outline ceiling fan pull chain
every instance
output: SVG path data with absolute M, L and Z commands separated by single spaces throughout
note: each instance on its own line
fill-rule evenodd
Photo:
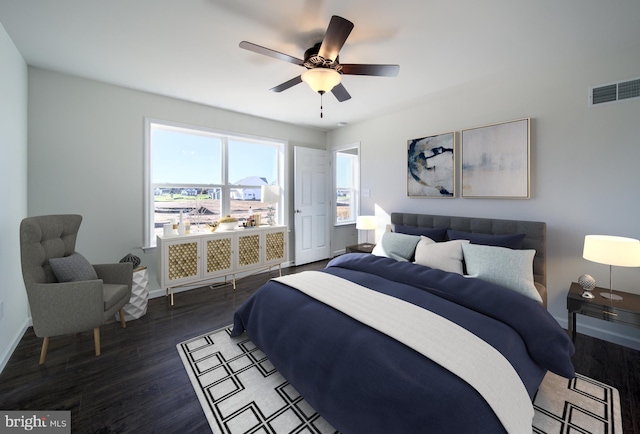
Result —
M 323 97 L 323 93 L 320 93 L 321 100 L 320 111 L 320 117 L 323 118 L 323 103 L 322 99 Z

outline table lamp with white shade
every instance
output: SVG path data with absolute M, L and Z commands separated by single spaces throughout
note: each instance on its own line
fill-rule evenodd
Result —
M 372 215 L 364 215 L 362 216 L 358 216 L 356 222 L 356 230 L 362 230 L 367 231 L 367 239 L 366 243 L 364 243 L 363 247 L 369 247 L 373 246 L 369 242 L 368 230 L 369 231 L 377 229 L 377 224 L 376 217 Z
M 267 221 L 269 225 L 273 225 L 276 223 L 275 216 L 275 209 L 274 204 L 279 203 L 280 199 L 280 187 L 277 185 L 262 185 L 261 188 L 261 203 L 265 203 L 268 204 Z
M 602 292 L 600 296 L 617 301 L 622 300 L 621 296 L 612 293 L 612 266 L 635 267 L 640 267 L 640 240 L 625 237 L 602 235 L 587 235 L 585 238 L 583 252 L 583 258 L 595 262 L 609 265 L 609 292 Z

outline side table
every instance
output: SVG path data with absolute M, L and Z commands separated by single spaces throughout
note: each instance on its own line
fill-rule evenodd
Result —
M 592 292 L 596 298 L 590 299 L 581 297 L 583 290 L 578 283 L 573 282 L 567 296 L 568 324 L 568 330 L 572 340 L 575 340 L 576 330 L 576 315 L 579 314 L 603 320 L 627 325 L 640 328 L 640 295 L 613 290 L 612 292 L 623 297 L 620 301 L 611 300 L 600 296 L 600 292 L 609 292 L 608 289 L 595 287 Z
M 347 246 L 346 249 L 346 253 L 372 253 L 372 251 L 375 246 L 375 244 L 367 243 L 364 243 L 355 245 Z
M 129 303 L 123 306 L 124 317 L 126 321 L 137 319 L 146 314 L 149 294 L 148 287 L 148 272 L 146 267 L 139 267 L 134 270 L 133 269 L 132 292 Z M 119 322 L 120 318 L 119 313 L 116 313 L 116 318 Z

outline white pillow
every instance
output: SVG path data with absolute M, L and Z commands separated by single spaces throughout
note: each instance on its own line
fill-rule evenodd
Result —
M 427 237 L 421 235 L 421 239 L 417 244 L 415 252 L 415 263 L 421 265 L 429 267 L 459 274 L 463 274 L 463 266 L 462 262 L 463 258 L 462 244 L 467 244 L 470 240 L 456 240 L 438 243 Z
M 463 244 L 462 248 L 467 271 L 469 277 L 476 277 L 511 289 L 542 303 L 542 299 L 534 284 L 533 275 L 533 261 L 536 250 L 515 250 L 507 248 L 472 244 Z

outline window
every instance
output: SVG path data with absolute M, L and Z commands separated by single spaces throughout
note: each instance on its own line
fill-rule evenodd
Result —
M 359 146 L 352 147 L 334 151 L 335 185 L 335 202 L 336 206 L 335 225 L 355 224 L 359 206 Z
M 147 119 L 146 123 L 145 230 L 145 247 L 155 247 L 156 235 L 162 234 L 164 224 L 177 222 L 181 213 L 185 221 L 190 223 L 192 230 L 204 230 L 206 225 L 217 222 L 221 216 L 231 215 L 243 222 L 252 214 L 259 214 L 266 218 L 268 204 L 260 203 L 262 185 L 278 185 L 283 187 L 285 143 L 267 139 L 229 134 L 197 127 Z M 282 223 L 282 212 L 275 214 Z

